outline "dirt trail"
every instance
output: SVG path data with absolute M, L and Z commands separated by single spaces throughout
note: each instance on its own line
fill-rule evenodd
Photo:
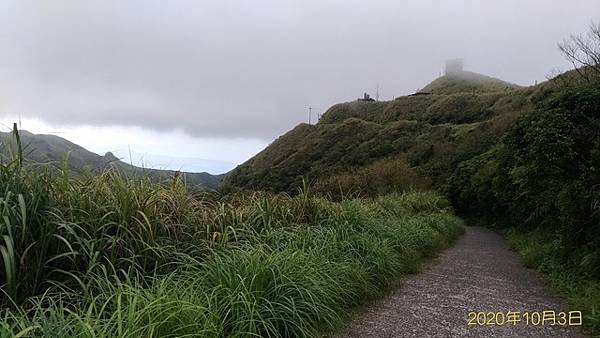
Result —
M 568 310 L 566 302 L 552 294 L 546 286 L 537 272 L 523 267 L 516 254 L 510 251 L 501 237 L 489 230 L 478 227 L 468 227 L 464 236 L 451 248 L 435 259 L 419 274 L 409 276 L 402 280 L 398 288 L 392 291 L 383 298 L 369 305 L 359 313 L 347 328 L 337 334 L 336 337 L 516 337 L 585 337 L 579 327 L 559 326 L 550 326 L 548 320 L 544 326 L 525 325 L 523 312 L 554 310 L 558 312 Z M 522 321 L 516 325 L 508 324 L 491 326 L 467 325 L 469 311 L 499 312 L 520 311 Z M 537 316 L 530 319 L 537 322 Z

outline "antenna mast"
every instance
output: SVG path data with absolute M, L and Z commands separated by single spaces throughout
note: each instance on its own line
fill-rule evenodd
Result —
M 376 101 L 379 101 L 379 83 L 377 83 L 376 96 Z
M 308 117 L 308 123 L 310 126 L 311 122 L 312 108 L 312 107 L 313 106 L 309 106 L 308 108 L 309 112 Z

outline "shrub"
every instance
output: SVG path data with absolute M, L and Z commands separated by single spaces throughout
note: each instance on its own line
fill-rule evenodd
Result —
M 396 192 L 400 192 L 414 190 L 425 190 L 429 185 L 428 180 L 418 175 L 414 169 L 410 167 L 404 158 L 390 158 L 378 161 L 372 164 L 354 171 L 328 177 L 324 179 L 320 179 L 315 186 L 315 190 L 320 193 L 339 199 L 340 197 L 357 195 L 364 196 L 374 196 Z

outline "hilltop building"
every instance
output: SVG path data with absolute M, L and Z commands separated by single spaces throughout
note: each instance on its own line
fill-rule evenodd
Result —
M 446 60 L 445 71 L 445 75 L 458 75 L 462 73 L 463 71 L 463 59 L 448 59 L 450 60 Z
M 358 101 L 363 102 L 371 102 L 376 101 L 372 98 L 371 98 L 369 94 L 365 92 L 363 96 L 363 98 L 359 98 Z

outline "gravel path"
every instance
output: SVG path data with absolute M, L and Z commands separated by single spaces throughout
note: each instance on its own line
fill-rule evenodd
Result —
M 585 337 L 577 326 L 549 326 L 549 321 L 543 326 L 525 325 L 523 312 L 541 312 L 545 310 L 568 311 L 565 301 L 553 295 L 544 284 L 538 273 L 523 266 L 516 254 L 510 251 L 501 237 L 489 230 L 478 227 L 468 227 L 465 234 L 454 246 L 438 257 L 421 272 L 407 277 L 400 282 L 400 286 L 381 299 L 365 307 L 345 329 L 335 337 L 520 337 Z M 469 311 L 499 312 L 520 311 L 522 322 L 517 324 L 491 325 L 467 325 Z

